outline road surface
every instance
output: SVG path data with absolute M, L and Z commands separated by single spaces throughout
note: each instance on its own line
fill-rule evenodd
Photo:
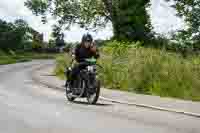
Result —
M 39 60 L 31 62 L 0 66 L 0 133 L 123 133 L 188 133 L 200 133 L 200 118 L 193 117 L 179 114 L 160 111 L 143 108 L 106 102 L 107 101 L 101 101 L 96 105 L 88 105 L 85 100 L 78 100 L 74 103 L 71 103 L 66 100 L 65 95 L 62 91 L 56 90 L 39 85 L 34 82 L 31 77 L 31 72 L 40 65 L 44 65 L 52 63 L 52 61 Z

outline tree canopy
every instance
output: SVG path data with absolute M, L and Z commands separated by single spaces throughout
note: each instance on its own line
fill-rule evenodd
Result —
M 104 27 L 108 22 L 112 22 L 114 35 L 117 39 L 132 39 L 141 40 L 150 32 L 151 28 L 150 19 L 146 9 L 149 4 L 150 0 L 26 0 L 25 5 L 36 15 L 41 15 L 43 22 L 46 22 L 47 15 L 50 14 L 55 17 L 59 25 L 67 28 L 70 28 L 72 24 L 78 24 L 82 28 L 90 29 L 94 29 L 98 27 Z
M 25 21 L 21 19 L 16 20 L 14 23 L 10 23 L 2 20 L 0 18 L 0 49 L 7 50 L 11 49 L 14 50 L 18 49 L 23 48 L 26 43 L 30 40 L 33 39 L 34 35 L 35 35 L 36 31 L 29 26 L 26 21 Z
M 183 18 L 185 21 L 188 27 L 189 28 L 185 30 L 187 31 L 183 31 L 183 32 L 185 36 L 187 35 L 188 37 L 186 38 L 195 41 L 200 41 L 200 0 L 173 0 L 174 2 L 173 6 L 177 11 L 178 12 L 177 14 L 178 16 Z M 166 0 L 169 1 L 173 1 L 171 0 Z

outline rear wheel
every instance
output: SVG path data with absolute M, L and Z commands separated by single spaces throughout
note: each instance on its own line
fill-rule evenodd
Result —
M 92 93 L 87 92 L 87 100 L 89 104 L 96 104 L 99 98 L 100 94 L 100 81 L 96 81 L 96 86 L 95 84 L 96 88 L 95 86 L 95 91 L 96 92 Z

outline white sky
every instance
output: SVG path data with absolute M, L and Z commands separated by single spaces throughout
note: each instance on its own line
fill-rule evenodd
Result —
M 47 40 L 50 38 L 51 30 L 51 26 L 54 22 L 53 18 L 46 24 L 45 25 L 41 23 L 40 17 L 37 17 L 33 15 L 32 14 L 25 6 L 24 8 L 24 1 L 26 0 L 1 0 L 0 3 L 0 18 L 9 21 L 13 21 L 16 19 L 23 19 L 27 21 L 31 27 L 44 34 L 45 40 Z M 162 34 L 166 34 L 180 28 L 184 27 L 184 25 L 183 21 L 175 16 L 175 10 L 170 7 L 168 3 L 165 2 L 165 0 L 151 0 L 152 5 L 149 12 L 150 12 L 153 26 L 155 31 Z M 76 26 L 73 26 L 70 31 L 65 31 L 65 40 L 68 41 L 80 41 L 81 38 L 83 34 L 87 32 L 86 30 L 80 29 Z M 112 31 L 112 27 L 113 26 L 109 25 L 105 29 L 101 30 L 97 33 L 92 33 L 95 39 L 99 38 L 104 39 L 110 38 L 113 35 Z

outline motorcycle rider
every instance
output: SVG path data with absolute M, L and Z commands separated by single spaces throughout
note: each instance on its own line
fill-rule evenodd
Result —
M 97 48 L 94 44 L 92 35 L 88 33 L 84 35 L 83 35 L 82 39 L 81 44 L 77 45 L 75 49 L 75 61 L 79 64 L 77 64 L 72 68 L 70 76 L 70 79 L 68 79 L 68 84 L 69 82 L 73 84 L 72 82 L 76 79 L 78 74 L 79 74 L 81 70 L 86 68 L 88 65 L 88 63 L 84 60 L 86 59 L 94 57 L 94 58 L 98 59 L 100 56 L 99 52 Z

